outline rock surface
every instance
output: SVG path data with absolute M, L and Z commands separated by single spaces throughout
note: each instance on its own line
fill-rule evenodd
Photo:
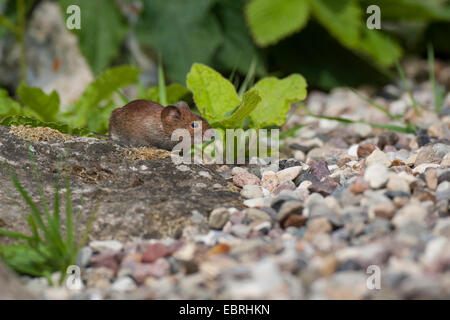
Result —
M 75 208 L 83 208 L 79 214 L 81 226 L 85 226 L 92 212 L 98 207 L 89 238 L 99 240 L 103 239 L 128 240 L 134 237 L 153 238 L 168 236 L 177 237 L 181 236 L 184 227 L 193 224 L 191 217 L 196 212 L 206 216 L 215 208 L 222 206 L 241 206 L 239 193 L 231 191 L 224 179 L 210 166 L 200 165 L 178 166 L 173 163 L 170 157 L 161 158 L 159 154 L 147 156 L 152 160 L 134 160 L 136 151 L 121 147 L 112 143 L 91 138 L 75 138 L 65 141 L 58 140 L 31 142 L 11 133 L 9 128 L 0 126 L 0 161 L 8 166 L 16 175 L 24 187 L 37 200 L 38 190 L 33 178 L 30 156 L 27 147 L 29 142 L 48 199 L 52 199 L 54 181 L 57 176 L 59 164 L 70 173 L 72 198 Z M 6 167 L 2 166 L 0 173 L 0 219 L 7 227 L 21 232 L 29 230 L 20 213 L 29 211 L 14 188 L 6 171 Z M 59 163 L 59 157 L 67 157 Z M 201 174 L 202 170 L 210 175 Z
M 33 299 L 33 295 L 24 287 L 20 280 L 8 267 L 4 265 L 0 259 L 0 300 L 14 300 Z

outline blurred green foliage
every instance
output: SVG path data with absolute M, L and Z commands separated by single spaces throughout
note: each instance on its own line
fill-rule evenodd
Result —
M 38 88 L 30 88 L 23 82 L 16 91 L 17 102 L 10 97 L 6 91 L 0 89 L 0 118 L 3 123 L 49 123 L 69 133 L 82 128 L 101 133 L 107 132 L 109 114 L 118 105 L 115 99 L 120 88 L 138 83 L 138 97 L 160 101 L 163 96 L 172 104 L 181 99 L 193 99 L 202 115 L 212 122 L 223 121 L 222 126 L 249 126 L 260 127 L 283 124 L 286 106 L 292 100 L 303 100 L 302 90 L 285 100 L 272 97 L 274 91 L 283 90 L 278 87 L 293 78 L 277 79 L 293 74 L 303 74 L 310 86 L 330 89 L 336 86 L 355 86 L 366 83 L 380 84 L 392 79 L 392 68 L 404 53 L 426 54 L 426 44 L 431 39 L 437 56 L 450 56 L 450 48 L 447 35 L 450 30 L 450 0 L 284 0 L 129 0 L 115 1 L 105 0 L 52 0 L 60 5 L 65 19 L 67 6 L 75 4 L 81 7 L 81 29 L 72 31 L 78 38 L 81 50 L 97 77 L 75 104 L 61 108 L 58 93 L 47 94 Z M 116 65 L 136 64 L 125 44 L 129 34 L 134 34 L 147 56 L 156 61 L 158 57 L 164 57 L 164 67 L 169 85 L 161 96 L 159 87 L 143 88 L 138 80 L 139 72 L 137 68 Z M 19 26 L 24 17 L 30 17 L 39 0 L 18 1 L 12 0 L 0 0 L 0 40 L 7 36 L 16 38 L 19 43 L 24 31 Z M 366 25 L 369 14 L 365 12 L 369 5 L 378 5 L 381 9 L 381 30 L 369 30 Z M 215 75 L 201 86 L 195 78 L 195 72 L 201 66 L 210 66 L 209 76 Z M 256 96 L 250 93 L 259 89 L 258 97 L 264 101 L 269 101 L 273 116 L 268 117 L 258 105 Z M 202 95 L 210 95 L 223 105 L 218 112 L 214 104 L 198 105 Z M 216 86 L 227 81 L 221 76 L 231 74 L 229 82 L 225 85 Z M 260 78 L 259 82 L 253 84 L 255 78 Z M 187 89 L 183 86 L 187 79 Z
M 86 89 L 78 101 L 71 105 L 67 111 L 62 112 L 60 108 L 60 101 L 58 93 L 54 91 L 50 94 L 46 94 L 39 88 L 29 87 L 23 83 L 19 86 L 17 93 L 20 103 L 10 98 L 5 90 L 0 89 L 0 125 L 28 125 L 33 127 L 42 126 L 53 128 L 65 133 L 80 135 L 87 135 L 91 136 L 92 132 L 105 133 L 108 131 L 108 124 L 111 111 L 118 106 L 113 100 L 115 94 L 117 90 L 125 86 L 136 83 L 138 78 L 139 70 L 134 67 L 126 66 L 119 66 L 107 70 L 100 74 Z
M 109 67 L 112 61 L 118 54 L 128 29 L 125 19 L 121 14 L 118 7 L 114 5 L 114 1 L 106 0 L 58 0 L 63 11 L 69 6 L 75 4 L 80 7 L 82 18 L 82 26 L 80 30 L 76 30 L 80 43 L 81 50 L 89 62 L 94 73 L 97 74 Z
M 225 74 L 236 70 L 240 75 L 245 75 L 253 58 L 257 61 L 256 75 L 261 76 L 268 74 L 286 75 L 295 72 L 301 72 L 311 85 L 327 89 L 340 85 L 355 85 L 363 83 L 381 83 L 390 77 L 389 68 L 405 51 L 426 54 L 426 37 L 430 37 L 438 55 L 450 53 L 450 48 L 446 37 L 450 24 L 450 4 L 448 0 L 268 0 L 125 0 L 121 1 L 99 0 L 54 0 L 60 4 L 64 15 L 68 5 L 80 5 L 82 16 L 82 29 L 72 31 L 78 36 L 81 49 L 95 74 L 99 74 L 112 65 L 130 60 L 123 48 L 128 31 L 135 33 L 139 42 L 153 58 L 162 55 L 168 80 L 183 83 L 191 65 L 196 62 L 206 64 Z M 382 30 L 370 30 L 365 26 L 369 15 L 366 10 L 369 5 L 377 5 L 381 8 Z M 15 0 L 0 0 L 0 6 L 4 7 L 1 17 L 5 16 L 10 22 L 16 23 Z M 135 19 L 122 9 L 127 6 L 135 8 Z M 29 12 L 37 0 L 28 0 L 26 5 Z M 5 34 L 4 23 L 0 22 L 0 37 Z

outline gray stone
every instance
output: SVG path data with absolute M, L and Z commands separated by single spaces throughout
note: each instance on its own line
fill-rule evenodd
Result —
M 293 214 L 301 215 L 303 210 L 303 205 L 301 202 L 297 201 L 285 201 L 280 208 L 278 213 L 277 220 L 280 222 L 284 221 L 288 217 Z
M 77 257 L 76 264 L 80 267 L 86 267 L 90 261 L 91 257 L 92 257 L 93 251 L 91 247 L 86 246 L 82 248 L 81 248 L 79 252 Z
M 123 248 L 123 244 L 119 241 L 115 240 L 104 240 L 100 241 L 90 241 L 89 246 L 95 251 L 100 251 L 98 252 L 107 251 L 119 251 Z
M 276 174 L 279 182 L 283 182 L 287 180 L 290 181 L 294 180 L 299 174 L 302 170 L 302 166 L 293 166 L 295 167 L 290 167 L 283 170 L 277 172 Z
M 250 227 L 246 225 L 242 224 L 236 224 L 231 227 L 231 233 L 240 238 L 246 238 L 250 231 Z
M 435 157 L 442 159 L 445 156 L 450 153 L 450 145 L 442 143 L 437 143 L 433 145 L 432 149 Z
M 367 167 L 369 167 L 374 164 L 380 164 L 385 166 L 388 167 L 391 165 L 391 162 L 388 157 L 385 153 L 378 149 L 375 149 L 366 159 L 366 163 Z
M 248 222 L 251 223 L 257 221 L 262 221 L 260 222 L 267 221 L 271 221 L 271 218 L 268 213 L 264 212 L 264 211 L 252 208 L 248 209 L 245 210 Z
M 450 238 L 450 217 L 447 217 L 447 218 L 439 220 L 435 226 L 433 230 L 433 233 L 437 236 L 445 236 L 448 238 Z
M 389 178 L 386 188 L 391 191 L 397 191 L 404 192 L 408 194 L 410 193 L 410 188 L 408 182 L 404 179 L 400 177 L 397 175 L 391 175 Z
M 427 215 L 427 213 L 426 208 L 419 204 L 408 204 L 399 210 L 395 215 L 392 220 L 393 224 L 397 227 L 400 227 L 405 224 L 411 221 L 420 222 L 424 222 Z
M 378 163 L 375 163 L 368 167 L 365 172 L 364 176 L 364 180 L 366 180 L 369 184 L 371 188 L 377 189 L 385 185 L 388 179 L 388 170 L 386 166 L 382 164 Z
M 441 183 L 440 183 L 437 188 L 436 191 L 436 201 L 445 200 L 446 200 L 450 199 L 450 181 L 445 181 Z
M 241 194 L 243 198 L 250 199 L 259 198 L 263 197 L 263 193 L 260 186 L 256 185 L 254 185 L 248 184 L 250 185 L 245 185 L 241 191 Z
M 217 229 L 219 230 L 222 229 L 229 219 L 230 215 L 230 213 L 228 209 L 224 208 L 216 208 L 210 214 L 208 223 L 210 228 Z
M 112 283 L 111 288 L 112 290 L 124 292 L 128 291 L 132 291 L 136 289 L 137 287 L 136 283 L 129 277 L 127 276 L 125 277 L 119 278 Z

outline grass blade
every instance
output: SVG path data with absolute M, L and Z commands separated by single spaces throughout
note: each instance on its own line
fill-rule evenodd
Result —
M 163 106 L 167 106 L 167 99 L 166 86 L 164 73 L 163 66 L 162 57 L 160 56 L 158 67 L 158 77 L 159 97 L 159 103 Z
M 419 114 L 418 106 L 424 107 L 418 103 L 416 99 L 415 99 L 409 86 L 405 75 L 400 63 L 398 59 L 393 53 L 392 44 L 390 48 L 395 61 L 395 65 L 398 73 L 401 79 L 403 87 L 407 92 L 413 104 L 413 107 L 417 115 L 418 114 Z
M 364 97 L 364 96 L 354 89 L 352 88 L 348 88 L 361 99 L 377 109 L 381 111 L 387 115 L 390 119 L 394 120 L 398 120 L 402 118 L 404 116 L 402 115 L 394 115 L 391 113 L 385 108 L 374 102 L 372 99 Z
M 246 76 L 239 90 L 238 95 L 241 99 L 252 81 L 254 80 L 257 63 L 257 61 L 255 57 L 253 57 L 248 71 Z
M 289 137 L 294 137 L 297 131 L 298 130 L 308 125 L 309 124 L 300 124 L 296 125 L 291 128 L 280 133 L 279 138 L 282 139 Z
M 125 105 L 129 103 L 129 99 L 119 90 L 121 89 L 117 89 L 116 92 L 118 94 L 122 101 Z
M 433 45 L 429 42 L 427 49 L 428 53 L 429 73 L 430 80 L 432 87 L 432 88 L 434 95 L 435 110 L 436 114 L 439 114 L 441 110 L 443 103 L 444 99 L 443 92 L 438 89 L 438 86 L 436 82 L 435 71 L 435 67 L 434 50 Z
M 232 84 L 237 70 L 237 69 L 242 53 L 242 51 L 240 51 L 237 57 L 231 73 L 228 80 L 229 80 Z
M 69 254 L 72 255 L 75 249 L 74 244 L 74 230 L 73 223 L 72 206 L 70 188 L 70 183 L 68 178 L 67 176 L 65 180 L 66 190 L 66 241 L 66 245 L 68 249 Z
M 413 125 L 409 124 L 407 124 L 404 126 L 393 125 L 387 124 L 379 124 L 368 122 L 361 120 L 353 120 L 344 118 L 336 117 L 332 117 L 319 115 L 315 115 L 311 113 L 308 113 L 309 116 L 316 118 L 330 120 L 338 121 L 345 124 L 361 123 L 369 125 L 373 127 L 385 129 L 398 132 L 405 133 L 415 133 L 416 129 Z
M 33 241 L 35 240 L 35 238 L 25 234 L 1 228 L 0 229 L 0 236 L 4 236 L 22 240 Z
M 41 202 L 45 216 L 47 220 L 48 226 L 48 239 L 52 245 L 53 249 L 58 250 L 62 253 L 64 253 L 64 246 L 61 235 L 60 230 L 59 223 L 55 217 L 51 215 L 48 206 L 47 201 L 39 175 L 34 154 L 31 150 L 29 145 L 28 149 L 33 171 L 34 173 L 35 179 L 40 195 Z
M 89 218 L 88 222 L 86 226 L 86 229 L 78 245 L 78 249 L 79 248 L 83 247 L 86 243 L 89 235 L 89 233 L 92 228 L 93 223 L 95 220 L 99 206 L 100 198 L 99 201 L 96 205 Z

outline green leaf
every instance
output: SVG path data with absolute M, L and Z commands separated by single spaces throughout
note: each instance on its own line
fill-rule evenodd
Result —
M 288 137 L 295 137 L 296 134 L 298 130 L 306 126 L 306 124 L 299 124 L 297 125 L 296 125 L 291 128 L 280 133 L 279 137 L 280 139 L 284 139 Z
M 126 23 L 114 1 L 106 0 L 79 0 L 75 2 L 71 0 L 59 0 L 63 12 L 65 13 L 68 6 L 75 4 L 79 6 L 81 10 L 81 30 L 72 30 L 78 35 L 80 44 L 81 50 L 95 74 L 97 74 L 109 66 L 112 60 L 118 53 L 127 31 Z M 66 14 L 66 20 L 69 15 Z
M 175 104 L 181 100 L 186 99 L 190 95 L 190 91 L 182 85 L 177 83 L 173 83 L 166 87 L 167 101 L 168 105 Z M 144 95 L 139 98 L 149 100 L 156 102 L 159 101 L 159 90 L 158 86 L 148 88 Z
M 390 0 L 363 0 L 361 6 L 366 8 L 370 5 L 377 5 L 381 8 L 381 12 L 383 21 L 415 21 L 413 22 L 422 21 L 441 20 L 450 21 L 450 9 L 446 0 L 398 0 L 394 1 Z
M 193 62 L 210 64 L 214 54 L 223 40 L 217 20 L 210 12 L 212 6 L 216 0 L 189 1 L 181 0 L 143 0 L 143 10 L 140 18 L 136 26 L 136 32 L 139 40 L 143 43 L 157 50 L 164 57 L 166 74 L 169 79 L 184 83 L 185 76 Z
M 345 46 L 349 48 L 356 48 L 360 42 L 362 29 L 364 28 L 362 17 L 362 12 L 356 0 L 309 0 L 313 14 L 328 31 Z
M 73 128 L 66 124 L 55 122 L 45 122 L 35 119 L 24 116 L 18 115 L 10 116 L 5 118 L 0 121 L 0 125 L 9 126 L 21 126 L 19 125 L 34 127 L 46 127 L 51 128 L 57 130 L 62 133 L 75 135 L 80 136 L 91 136 L 93 137 L 92 133 L 88 130 L 84 128 Z
M 139 71 L 137 68 L 126 66 L 118 66 L 105 71 L 97 77 L 98 78 L 88 86 L 80 99 L 76 103 L 74 108 L 77 116 L 74 122 L 74 126 L 80 127 L 84 127 L 87 122 L 88 116 L 92 113 L 98 112 L 98 107 L 101 102 L 110 97 L 117 89 L 136 82 L 138 77 Z
M 274 77 L 265 78 L 256 83 L 252 89 L 256 89 L 262 99 L 256 108 L 250 115 L 254 127 L 259 128 L 276 125 L 281 126 L 286 121 L 286 117 L 292 103 L 305 99 L 307 93 L 306 89 L 307 85 L 305 80 L 300 74 L 294 74 L 281 80 Z
M 29 87 L 22 83 L 19 87 L 17 91 L 20 100 L 23 104 L 31 109 L 38 114 L 43 121 L 51 121 L 55 120 L 55 117 L 59 110 L 60 101 L 59 94 L 55 91 L 48 95 L 41 89 L 36 87 Z
M 309 14 L 309 9 L 308 0 L 281 0 L 277 1 L 269 0 L 251 0 L 246 8 L 246 14 L 248 23 L 253 36 L 257 44 L 261 46 L 265 46 L 276 43 L 281 39 L 300 30 L 305 25 L 308 20 Z
M 225 115 L 229 111 L 238 106 L 240 102 L 236 91 L 233 85 L 219 73 L 205 65 L 196 63 L 191 68 L 191 69 L 187 76 L 187 86 L 192 92 L 197 107 L 204 118 L 209 122 L 220 121 Z
M 245 118 L 256 108 L 258 104 L 261 100 L 261 98 L 256 90 L 255 90 L 244 93 L 243 100 L 242 102 L 232 115 L 218 121 L 211 123 L 211 127 L 230 128 L 238 128 L 242 127 L 242 123 Z
M 11 268 L 20 273 L 25 274 L 36 276 L 43 276 L 47 270 L 49 272 L 49 267 L 47 263 L 46 258 L 33 248 L 27 245 L 23 244 L 18 244 L 16 245 L 12 245 L 4 246 L 0 247 L 0 255 L 7 265 Z
M 350 50 L 341 45 L 338 41 L 329 34 L 326 29 L 313 20 L 305 29 L 300 33 L 286 39 L 275 47 L 271 52 L 272 60 L 283 74 L 300 73 L 308 80 L 308 84 L 327 90 L 337 86 L 347 86 L 356 87 L 363 83 L 379 86 L 394 80 L 389 73 L 378 65 L 373 63 L 373 59 L 365 54 L 355 54 L 355 50 Z
M 395 63 L 396 59 L 400 59 L 403 53 L 403 51 L 400 45 L 389 37 L 381 32 L 377 30 L 371 30 L 364 28 L 363 34 L 363 38 L 360 44 L 360 51 L 369 56 L 375 58 L 376 62 L 383 67 L 389 67 Z
M 17 115 L 22 113 L 22 109 L 19 103 L 14 100 L 10 98 L 7 91 L 3 89 L 0 89 L 0 118 L 11 115 Z
M 5 230 L 7 229 L 0 228 L 0 236 L 4 236 L 9 237 L 16 239 L 24 240 L 28 240 L 30 241 L 34 239 L 34 238 L 28 235 L 21 233 L 16 232 L 9 230 Z

